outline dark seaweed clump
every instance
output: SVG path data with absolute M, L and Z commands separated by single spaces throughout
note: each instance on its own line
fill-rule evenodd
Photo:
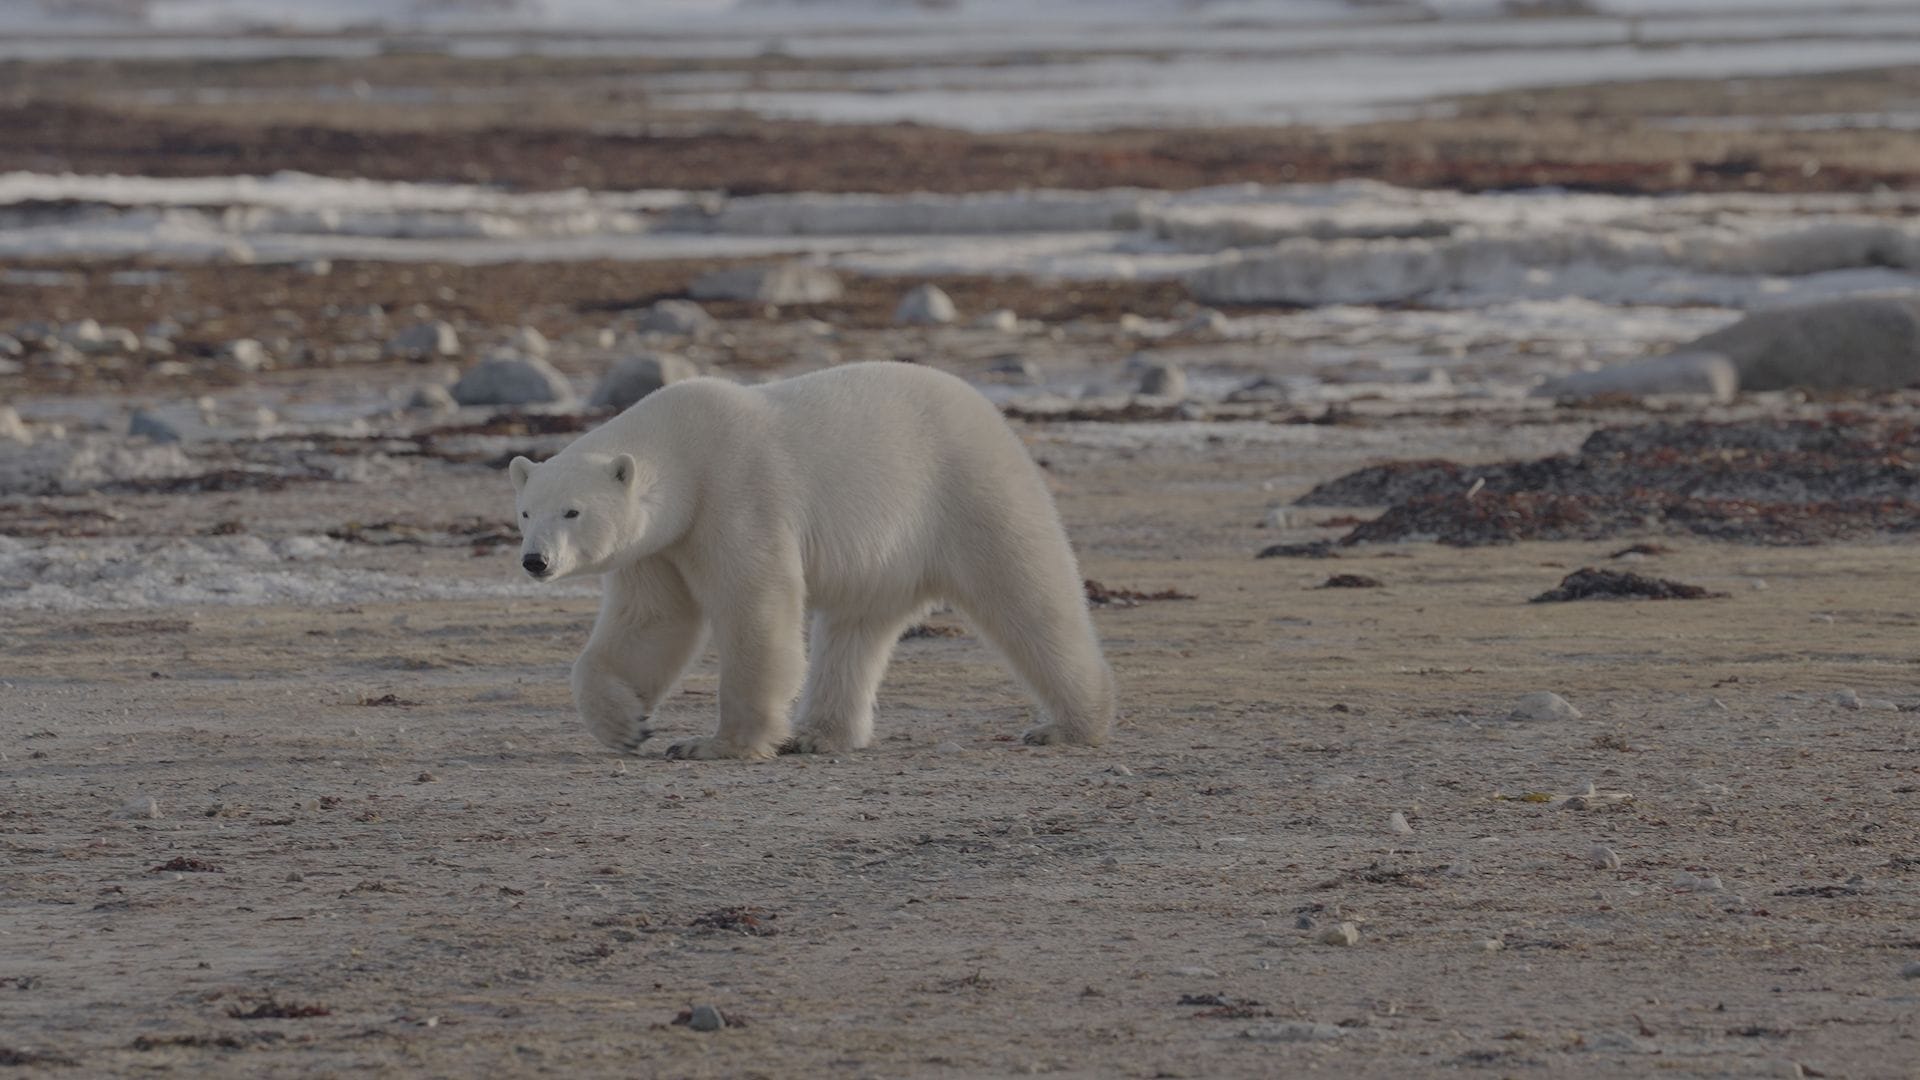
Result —
M 1591 568 L 1583 568 L 1565 576 L 1558 587 L 1531 598 L 1533 603 L 1560 602 L 1593 599 L 1692 599 L 1725 598 L 1727 593 L 1710 591 L 1699 586 L 1626 572 Z
M 1758 544 L 1804 544 L 1920 531 L 1920 427 L 1910 416 L 1836 412 L 1821 418 L 1651 424 L 1602 430 L 1589 437 L 1578 453 L 1536 460 L 1472 466 L 1442 461 L 1401 462 L 1369 467 L 1321 485 L 1298 501 L 1305 506 L 1390 506 L 1384 514 L 1351 530 L 1339 544 L 1426 539 L 1462 547 L 1530 540 L 1596 540 L 1625 535 L 1687 535 Z

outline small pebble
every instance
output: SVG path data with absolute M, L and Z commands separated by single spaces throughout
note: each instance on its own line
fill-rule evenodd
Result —
M 1594 844 L 1588 851 L 1588 859 L 1595 868 L 1608 870 L 1617 869 L 1621 866 L 1621 860 L 1617 853 L 1605 845 Z
M 1329 945 L 1342 946 L 1351 946 L 1356 945 L 1359 939 L 1359 932 L 1356 925 L 1351 922 L 1343 922 L 1322 932 L 1318 939 L 1320 943 Z
M 1912 979 L 1920 979 L 1920 961 L 1915 962 L 1911 962 L 1903 966 L 1900 973 L 1903 978 Z
M 1133 776 L 1134 774 L 1130 768 L 1123 764 L 1116 764 L 1109 767 L 1106 771 L 1110 774 L 1117 776 Z
M 1277 1042 L 1306 1042 L 1338 1040 L 1344 1036 L 1346 1030 L 1334 1024 L 1302 1022 L 1284 1022 L 1258 1025 L 1243 1030 L 1242 1036 L 1249 1039 Z
M 1391 832 L 1403 835 L 1413 834 L 1413 830 L 1403 813 L 1396 811 L 1391 814 L 1388 821 L 1388 826 Z
M 155 798 L 148 796 L 140 796 L 127 800 L 123 805 L 118 816 L 133 819 L 158 819 L 162 817 L 160 806 Z
M 726 1026 L 724 1018 L 718 1009 L 710 1005 L 693 1006 L 688 1026 L 694 1031 L 705 1032 L 717 1031 Z
M 1554 693 L 1542 691 L 1528 694 L 1517 701 L 1509 715 L 1509 720 L 1530 721 L 1579 720 L 1583 714 L 1562 697 Z
M 1697 876 L 1684 870 L 1675 874 L 1673 885 L 1682 890 L 1700 892 L 1723 892 L 1724 886 L 1720 878 L 1716 875 Z
M 1181 977 L 1192 978 L 1219 978 L 1218 972 L 1210 968 L 1194 966 L 1171 969 L 1170 974 Z
M 1477 942 L 1475 948 L 1479 951 L 1491 953 L 1502 951 L 1504 947 L 1504 942 L 1496 938 L 1487 938 Z

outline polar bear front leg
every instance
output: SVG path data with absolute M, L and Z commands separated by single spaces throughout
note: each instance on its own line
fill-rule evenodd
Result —
M 588 645 L 572 669 L 572 687 L 576 708 L 592 734 L 605 745 L 631 755 L 652 735 L 651 714 L 678 680 L 705 639 L 705 625 L 701 613 L 677 572 L 665 564 L 642 563 L 605 576 L 602 609 Z
M 793 736 L 781 747 L 782 753 L 833 753 L 866 747 L 871 742 L 876 691 L 898 639 L 911 619 L 905 615 L 893 618 L 817 612 L 813 619 L 809 643 L 808 672 Z
M 803 586 L 797 565 L 791 573 L 756 592 L 739 591 L 713 604 L 714 637 L 719 650 L 719 727 L 716 734 L 672 744 L 665 753 L 668 758 L 701 759 L 735 758 L 757 760 L 771 758 L 788 735 L 788 712 L 804 676 L 805 662 L 801 633 L 804 614 Z

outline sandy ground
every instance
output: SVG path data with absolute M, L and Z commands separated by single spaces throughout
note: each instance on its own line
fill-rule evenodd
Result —
M 1911 546 L 1744 548 L 1684 543 L 1636 568 L 1730 591 L 1725 600 L 1528 605 L 1525 600 L 1620 544 L 1378 548 L 1333 561 L 1254 559 L 1265 505 L 1371 457 L 1337 430 L 1291 446 L 1198 442 L 1101 452 L 1097 426 L 1029 429 L 1094 579 L 1197 597 L 1096 613 L 1123 690 L 1125 717 L 1111 745 L 1097 750 L 1022 747 L 1026 706 L 989 651 L 964 634 L 904 642 L 884 688 L 877 745 L 852 755 L 746 764 L 620 759 L 594 745 L 571 715 L 564 673 L 591 623 L 591 598 L 13 615 L 0 632 L 0 911 L 0 1059 L 13 1075 L 331 1075 L 992 1076 L 1408 1075 L 1455 1067 L 1500 1075 L 1911 1076 L 1920 1053 L 1920 933 L 1920 749 L 1912 723 L 1920 649 Z M 504 481 L 481 466 L 447 466 L 429 482 L 127 500 L 154 535 L 195 531 L 209 501 L 263 533 L 304 531 L 349 513 L 430 519 L 505 507 Z M 376 548 L 360 563 L 427 576 L 505 578 L 512 552 Z M 1581 435 L 1434 429 L 1413 435 L 1463 457 Z M 664 712 L 666 735 L 709 728 L 715 682 L 709 657 Z M 1580 720 L 1509 721 L 1517 697 L 1557 690 L 1584 712 Z M 673 1024 L 677 1012 L 706 1003 L 745 1023 L 713 1033 Z M 1334 571 L 1377 576 L 1380 589 L 1316 589 Z M 1344 920 L 1360 935 L 1351 948 L 1318 940 Z M 139 798 L 155 799 L 159 818 L 123 816 Z M 1589 862 L 1596 843 L 1618 853 L 1617 870 Z
M 1531 605 L 1525 601 L 1627 543 L 1367 547 L 1334 561 L 1252 558 L 1271 542 L 1338 536 L 1341 528 L 1260 529 L 1269 507 L 1356 467 L 1392 458 L 1507 459 L 1573 449 L 1596 417 L 1548 409 L 1524 422 L 1474 414 L 1347 425 L 1027 426 L 1092 579 L 1196 597 L 1096 612 L 1126 703 L 1113 744 L 1097 750 L 1023 747 L 1026 704 L 987 649 L 964 632 L 904 642 L 883 691 L 876 746 L 854 754 L 747 765 L 612 756 L 573 717 L 564 676 L 593 618 L 590 595 L 297 607 L 189 607 L 0 617 L 0 1070 L 9 1076 L 497 1075 L 830 1077 L 1420 1075 L 1920 1076 L 1920 794 L 1920 634 L 1911 543 L 1762 549 L 1683 541 L 1632 568 L 1728 592 L 1719 600 Z M 0 64 L 0 168 L 200 175 L 297 168 L 335 175 L 754 191 L 1202 184 L 1357 176 L 1472 188 L 1561 183 L 1587 190 L 1863 190 L 1920 175 L 1914 139 L 1889 132 L 1667 131 L 1662 116 L 1907 109 L 1916 72 L 1573 89 L 1463 101 L 1456 120 L 1343 129 L 1018 136 L 770 124 L 737 117 L 666 117 L 604 92 L 605 70 L 509 72 L 392 58 L 373 69 Z M 112 266 L 50 265 L 72 283 L 0 292 L 4 319 L 92 317 L 134 325 L 192 305 L 186 376 L 161 384 L 139 371 L 8 377 L 7 395 L 188 398 L 235 383 L 209 357 L 227 337 L 274 332 L 285 308 L 309 345 L 361 341 L 325 304 L 444 305 L 484 324 L 534 323 L 558 338 L 680 289 L 701 267 L 340 268 L 320 282 L 286 268 L 191 267 L 141 291 L 107 285 Z M 0 506 L 0 532 L 32 538 L 47 519 L 162 544 L 232 521 L 263 538 L 311 537 L 353 522 L 508 522 L 507 483 L 484 465 L 422 460 L 374 481 L 184 495 L 13 497 Z M 154 106 L 150 90 L 337 83 L 362 74 L 381 86 L 524 79 L 542 89 L 490 112 L 340 105 Z M 948 281 L 966 311 L 1004 304 L 1048 321 L 1177 313 L 1183 297 L 1154 285 L 1072 288 Z M 512 547 L 476 559 L 466 546 L 353 547 L 343 564 L 437 582 L 513 581 Z M 700 361 L 751 376 L 797 360 L 739 309 Z M 309 367 L 263 375 L 405 388 L 425 373 L 316 353 Z M 715 685 L 710 657 L 663 712 L 662 737 L 711 729 Z M 857 328 L 884 322 L 898 284 L 856 283 L 847 303 L 807 314 Z M 1510 721 L 1516 698 L 1547 689 L 1572 701 L 1580 720 Z M 1133 346 L 1069 337 L 1068 360 L 1116 364 Z M 809 362 L 900 354 L 880 331 Z M 703 1004 L 742 1023 L 706 1033 L 672 1021 Z M 992 358 L 929 349 L 912 356 L 981 375 Z M 1335 572 L 1380 578 L 1378 589 L 1318 589 Z M 1320 941 L 1349 921 L 1355 945 Z

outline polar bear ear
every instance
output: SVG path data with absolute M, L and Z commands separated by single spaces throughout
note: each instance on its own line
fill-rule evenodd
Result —
M 610 464 L 611 475 L 615 481 L 625 487 L 633 486 L 636 474 L 636 459 L 630 454 L 623 453 L 613 457 Z
M 536 463 L 523 456 L 517 456 L 510 463 L 508 469 L 511 480 L 516 491 L 522 488 L 525 484 Z

